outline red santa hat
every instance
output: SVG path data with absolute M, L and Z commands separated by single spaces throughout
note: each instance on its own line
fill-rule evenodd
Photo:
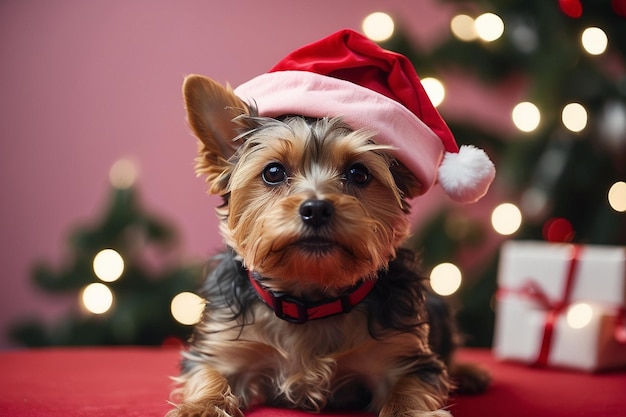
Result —
M 275 117 L 291 113 L 311 117 L 340 116 L 355 129 L 365 128 L 376 133 L 375 142 L 393 146 L 394 156 L 408 168 L 422 184 L 422 192 L 427 192 L 437 181 L 449 197 L 458 202 L 474 202 L 486 193 L 495 176 L 495 168 L 484 151 L 470 145 L 458 147 L 450 130 L 430 101 L 411 63 L 405 56 L 383 49 L 367 38 L 351 30 L 343 30 L 292 52 L 269 71 L 237 87 L 234 92 L 240 98 L 256 105 L 260 116 Z

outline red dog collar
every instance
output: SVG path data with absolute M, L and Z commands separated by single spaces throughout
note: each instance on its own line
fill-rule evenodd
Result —
M 349 312 L 352 308 L 365 299 L 376 284 L 376 280 L 365 280 L 348 290 L 338 297 L 311 303 L 300 298 L 291 296 L 285 293 L 276 292 L 263 287 L 259 281 L 258 275 L 250 271 L 248 274 L 249 280 L 258 295 L 269 307 L 273 308 L 276 316 L 291 323 L 302 324 L 310 320 L 320 319 L 335 315 Z

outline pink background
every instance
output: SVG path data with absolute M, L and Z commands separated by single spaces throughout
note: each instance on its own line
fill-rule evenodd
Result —
M 109 195 L 108 170 L 119 158 L 132 158 L 140 169 L 139 188 L 144 208 L 176 223 L 181 237 L 180 260 L 205 257 L 221 247 L 213 209 L 218 200 L 206 196 L 204 181 L 195 178 L 192 167 L 196 146 L 187 129 L 180 92 L 184 75 L 198 72 L 235 86 L 261 73 L 293 49 L 346 27 L 360 30 L 361 20 L 371 12 L 382 10 L 392 14 L 419 46 L 431 46 L 449 35 L 448 23 L 454 7 L 431 0 L 345 1 L 337 0 L 295 1 L 127 0 L 93 1 L 73 0 L 45 1 L 0 1 L 0 189 L 2 193 L 1 232 L 0 348 L 11 346 L 4 334 L 7 324 L 29 314 L 45 315 L 52 319 L 67 309 L 73 299 L 40 293 L 30 281 L 30 270 L 36 259 L 59 265 L 66 254 L 68 233 L 77 225 L 97 219 Z M 496 93 L 482 106 L 472 105 L 480 92 L 452 77 L 453 99 L 448 98 L 440 110 L 470 117 L 489 117 L 506 129 L 510 124 Z M 425 208 L 440 197 L 437 192 L 424 200 Z

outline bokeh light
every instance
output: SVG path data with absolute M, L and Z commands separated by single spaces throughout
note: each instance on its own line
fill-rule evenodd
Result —
M 114 187 L 118 189 L 127 189 L 133 186 L 137 179 L 138 175 L 138 169 L 136 164 L 132 161 L 128 159 L 120 159 L 114 163 L 109 172 L 109 180 Z
M 378 42 L 386 41 L 393 35 L 395 27 L 393 20 L 388 14 L 381 12 L 376 12 L 367 16 L 362 23 L 362 29 L 365 35 L 372 40 Z
M 619 181 L 613 184 L 610 188 L 608 194 L 608 198 L 609 204 L 614 211 L 621 212 L 626 212 L 626 182 Z
M 588 118 L 586 109 L 582 105 L 578 103 L 569 103 L 563 108 L 562 115 L 562 121 L 565 127 L 569 130 L 573 132 L 580 132 L 586 127 Z
M 533 103 L 527 102 L 521 102 L 515 106 L 512 112 L 512 119 L 516 127 L 523 132 L 533 132 L 539 125 L 541 117 L 539 109 Z
M 199 296 L 190 292 L 183 292 L 178 294 L 172 299 L 170 307 L 172 316 L 180 323 L 186 325 L 192 325 L 199 322 L 205 305 L 204 300 Z
M 591 321 L 593 317 L 593 311 L 592 307 L 588 304 L 584 303 L 577 303 L 569 306 L 566 316 L 566 322 L 571 328 L 578 329 L 582 328 L 588 325 Z
M 500 38 L 504 32 L 504 23 L 502 19 L 498 16 L 492 13 L 484 13 L 476 18 L 474 22 L 476 32 L 481 39 L 485 41 L 490 42 L 494 41 Z
M 441 263 L 433 268 L 430 275 L 430 285 L 434 292 L 440 295 L 445 296 L 450 295 L 457 291 L 461 284 L 462 278 L 461 272 L 457 266 L 451 263 Z
M 493 211 L 491 217 L 491 222 L 492 226 L 496 232 L 502 235 L 510 235 L 516 232 L 522 224 L 522 217 L 521 212 L 517 206 L 511 203 L 504 203 L 497 206 Z
M 621 152 L 626 143 L 626 102 L 614 99 L 609 99 L 604 104 L 596 123 L 598 129 L 599 137 L 604 143 L 617 152 Z
M 460 40 L 468 42 L 478 39 L 478 34 L 476 32 L 474 18 L 464 14 L 460 14 L 453 17 L 450 22 L 450 28 L 453 35 Z
M 113 294 L 107 286 L 101 283 L 92 283 L 84 288 L 81 295 L 81 299 L 84 307 L 90 312 L 94 314 L 104 314 L 111 308 L 113 301 Z
M 618 15 L 622 17 L 626 17 L 626 0 L 611 0 L 611 7 L 614 12 Z M 626 333 L 626 329 L 624 329 L 625 331 Z
M 584 30 L 581 36 L 581 40 L 584 50 L 588 53 L 592 55 L 599 55 L 605 52 L 607 48 L 608 44 L 608 38 L 605 32 L 601 29 L 597 27 L 589 27 Z
M 93 270 L 97 277 L 103 281 L 108 282 L 112 282 L 120 278 L 124 270 L 124 261 L 121 255 L 116 251 L 112 249 L 104 249 L 95 256 L 93 262 Z
M 536 220 L 543 216 L 549 205 L 550 198 L 545 190 L 538 187 L 531 187 L 523 192 L 520 199 L 520 203 L 521 209 L 526 216 Z
M 445 89 L 442 83 L 438 79 L 431 77 L 427 77 L 421 80 L 422 85 L 426 92 L 430 100 L 435 107 L 439 106 L 443 101 L 445 97 Z
M 553 242 L 558 243 L 568 242 L 572 241 L 575 234 L 575 232 L 571 223 L 571 222 L 564 218 L 549 218 L 545 223 L 542 229 L 542 235 L 544 239 L 549 242 Z
M 583 12 L 582 5 L 579 0 L 559 0 L 559 6 L 562 12 L 569 17 L 573 18 L 577 18 L 581 17 Z

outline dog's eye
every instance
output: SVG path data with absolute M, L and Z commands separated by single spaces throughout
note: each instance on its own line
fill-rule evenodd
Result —
M 269 185 L 276 185 L 281 183 L 285 181 L 287 177 L 286 172 L 283 166 L 280 163 L 274 162 L 267 165 L 264 169 L 262 173 L 262 177 L 265 182 Z
M 346 173 L 346 179 L 355 185 L 362 186 L 366 185 L 370 180 L 370 173 L 368 169 L 363 164 L 359 163 L 355 163 L 349 167 Z

